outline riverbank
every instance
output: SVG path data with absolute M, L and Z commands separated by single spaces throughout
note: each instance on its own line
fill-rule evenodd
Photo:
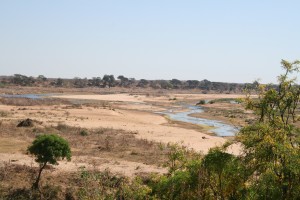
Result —
M 218 103 L 201 105 L 202 109 L 203 108 L 204 112 L 190 114 L 189 116 L 197 118 L 202 118 L 210 120 L 214 120 L 221 121 L 227 124 L 237 127 L 242 127 L 249 124 L 254 118 L 253 112 L 245 109 L 243 104 L 234 104 L 227 102 L 225 103 L 221 102 L 223 103 Z
M 186 108 L 188 110 L 186 111 L 176 112 L 175 113 L 173 109 L 162 112 L 158 112 L 158 113 L 166 115 L 172 120 L 174 120 L 178 122 L 190 123 L 190 124 L 203 126 L 203 130 L 206 127 L 207 132 L 212 133 L 213 133 L 217 136 L 222 137 L 233 137 L 238 132 L 238 128 L 220 121 L 213 119 L 197 118 L 190 115 L 195 114 L 200 114 L 206 112 L 200 106 L 182 105 L 182 108 Z
M 114 162 L 108 162 L 106 166 L 114 171 L 118 171 L 123 173 L 127 163 L 132 172 L 148 172 L 158 167 L 153 163 L 148 163 L 149 167 L 144 166 L 145 160 L 156 160 L 154 156 L 159 156 L 159 150 L 147 153 L 141 153 L 142 151 L 136 149 L 136 143 L 126 143 L 126 136 L 121 134 L 120 137 L 123 145 L 128 145 L 129 150 L 121 150 L 117 151 L 112 154 L 105 154 L 97 149 L 99 145 L 95 145 L 101 135 L 91 138 L 82 136 L 77 132 L 68 136 L 63 134 L 59 131 L 48 127 L 66 126 L 74 127 L 78 130 L 86 130 L 103 129 L 113 130 L 117 133 L 123 132 L 130 133 L 139 143 L 141 148 L 147 148 L 145 144 L 153 143 L 159 146 L 159 144 L 177 143 L 205 154 L 212 147 L 220 146 L 229 140 L 225 138 L 206 134 L 207 130 L 201 127 L 187 123 L 177 124 L 161 115 L 154 113 L 159 112 L 172 108 L 180 108 L 181 102 L 191 103 L 198 102 L 200 97 L 209 99 L 213 96 L 200 94 L 199 96 L 189 94 L 183 95 L 171 94 L 163 96 L 134 95 L 130 94 L 84 95 L 57 95 L 54 99 L 46 97 L 41 100 L 34 100 L 19 98 L 6 98 L 0 106 L 0 110 L 2 114 L 1 122 L 2 132 L 7 139 L 11 141 L 9 151 L 5 151 L 13 161 L 16 154 L 24 154 L 24 150 L 18 149 L 18 141 L 25 141 L 27 145 L 33 140 L 36 134 L 47 133 L 55 133 L 62 134 L 63 137 L 71 137 L 67 140 L 80 140 L 85 145 L 84 148 L 87 152 L 84 163 L 95 163 L 95 156 L 100 159 L 113 160 L 117 160 Z M 35 126 L 27 128 L 16 128 L 16 124 L 20 121 L 29 118 L 35 121 Z M 239 148 L 237 145 L 230 147 L 229 152 L 235 154 L 239 154 Z M 77 152 L 81 149 L 75 146 L 71 146 L 73 152 Z M 114 142 L 108 133 L 107 139 L 102 142 L 109 141 Z M 121 169 L 118 163 L 122 163 L 123 167 Z M 10 126 L 5 130 L 3 125 Z M 142 170 L 131 170 L 135 167 Z M 10 150 L 15 148 L 18 150 L 9 152 Z M 115 159 L 113 155 L 120 155 Z M 98 152 L 98 154 L 90 154 L 93 152 Z M 186 110 L 182 109 L 179 113 Z M 129 163 L 135 163 L 133 166 Z M 25 130 L 26 134 L 22 134 Z M 146 141 L 144 145 L 142 141 Z

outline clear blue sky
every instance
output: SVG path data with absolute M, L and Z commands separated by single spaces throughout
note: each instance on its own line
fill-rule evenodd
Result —
M 190 79 L 235 82 L 251 82 L 258 78 L 267 83 L 276 81 L 276 76 L 281 73 L 280 64 L 281 59 L 295 60 L 300 58 L 300 1 L 296 0 L 192 0 L 114 0 L 98 1 L 88 0 L 0 0 L 0 75 L 11 75 L 17 73 L 36 76 L 42 74 L 48 77 L 94 77 L 106 74 L 123 75 L 127 77 L 154 79 L 169 79 L 176 78 L 184 80 Z

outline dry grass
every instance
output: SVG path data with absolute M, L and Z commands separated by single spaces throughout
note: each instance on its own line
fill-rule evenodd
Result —
M 163 151 L 161 147 L 162 145 L 158 143 L 144 139 L 137 139 L 135 136 L 136 132 L 130 132 L 122 130 L 118 130 L 109 128 L 85 129 L 74 127 L 68 126 L 64 124 L 59 124 L 55 127 L 52 127 L 54 132 L 58 133 L 67 139 L 72 147 L 74 156 L 90 156 L 95 157 L 99 156 L 107 158 L 118 158 L 130 161 L 143 163 L 149 165 L 162 165 L 167 159 L 167 150 Z
M 27 147 L 30 143 L 23 140 L 19 140 L 14 138 L 8 137 L 10 138 L 0 138 L 0 153 L 10 153 L 21 152 L 25 152 L 27 148 Z
M 125 177 L 116 175 L 107 170 L 103 172 L 92 170 L 88 171 L 83 169 L 73 173 L 67 173 L 53 174 L 51 169 L 45 169 L 41 178 L 39 192 L 31 189 L 32 184 L 35 179 L 38 169 L 26 166 L 11 164 L 5 164 L 0 167 L 0 199 L 7 199 L 18 200 L 22 199 L 51 200 L 82 199 L 104 199 L 109 195 L 116 194 L 113 196 L 118 196 L 120 190 L 130 183 L 130 179 Z M 143 176 L 143 182 L 149 180 L 149 176 Z
M 5 163 L 0 168 L 0 199 L 29 199 L 65 199 L 65 194 L 68 190 L 67 187 L 75 184 L 76 177 L 78 177 L 79 173 L 74 174 L 70 173 L 66 173 L 57 175 L 51 173 L 51 169 L 44 170 L 42 178 L 40 184 L 41 185 L 40 190 L 41 193 L 31 190 L 32 183 L 35 179 L 38 169 L 33 167 L 22 165 L 11 164 Z
M 51 98 L 32 99 L 26 98 L 2 98 L 4 97 L 0 98 L 0 104 L 18 106 L 32 106 L 41 105 L 39 106 L 46 105 L 56 105 L 69 104 L 69 102 L 67 100 Z
M 77 127 L 73 127 L 62 123 L 55 126 L 43 126 L 37 121 L 33 127 L 17 128 L 17 120 L 11 120 L 9 121 L 2 121 L 1 126 L 0 153 L 8 153 L 21 152 L 25 153 L 26 148 L 37 135 L 44 133 L 55 133 L 60 135 L 69 141 L 72 151 L 73 156 L 91 158 L 99 157 L 111 160 L 115 158 L 121 159 L 127 161 L 137 162 L 152 165 L 162 165 L 167 161 L 169 149 L 161 144 L 141 139 L 135 138 L 136 132 L 130 132 L 122 130 L 118 130 L 109 128 L 89 129 L 84 129 Z M 50 165 L 43 173 L 41 184 L 41 191 L 42 199 L 63 199 L 70 193 L 75 197 L 79 187 L 89 188 L 97 185 L 100 180 L 93 182 L 85 182 L 80 171 L 67 172 L 61 171 L 55 173 L 53 168 Z M 0 199 L 5 196 L 14 199 L 18 199 L 20 194 L 24 198 L 34 195 L 30 189 L 38 170 L 36 167 L 21 165 L 17 165 L 12 162 L 7 163 L 0 163 Z M 104 181 L 110 181 L 111 177 L 115 180 L 115 174 L 110 174 Z M 103 172 L 94 171 L 90 173 L 103 174 Z M 97 165 L 102 163 L 93 163 Z M 144 177 L 148 175 L 143 173 Z M 90 184 L 88 187 L 86 184 Z M 53 198 L 50 198 L 52 194 Z
M 10 113 L 9 112 L 0 110 L 0 117 L 4 118 L 10 116 Z
M 149 165 L 157 165 L 161 166 L 167 159 L 168 150 L 162 148 L 163 145 L 155 142 L 143 139 L 137 139 L 135 136 L 137 132 L 130 132 L 122 130 L 118 130 L 109 128 L 87 129 L 81 129 L 83 128 L 69 126 L 61 123 L 56 126 L 43 126 L 37 122 L 35 122 L 33 127 L 23 128 L 16 128 L 17 122 L 16 120 L 2 122 L 1 127 L 0 152 L 6 153 L 25 150 L 27 145 L 30 144 L 37 135 L 45 133 L 52 133 L 60 135 L 69 141 L 72 151 L 73 156 L 86 156 L 106 158 L 117 158 L 128 161 L 143 163 Z M 83 130 L 86 134 L 82 134 Z

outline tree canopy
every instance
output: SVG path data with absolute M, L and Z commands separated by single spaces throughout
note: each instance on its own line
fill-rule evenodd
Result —
M 64 159 L 66 158 L 69 162 L 71 159 L 71 151 L 68 142 L 64 139 L 57 135 L 51 134 L 43 134 L 45 135 L 40 135 L 33 141 L 32 145 L 28 147 L 28 152 L 36 157 L 36 162 L 40 163 L 40 168 L 36 181 L 33 186 L 34 188 L 38 188 L 38 185 L 42 171 L 48 162 L 49 163 L 57 166 L 59 158 L 60 159 Z

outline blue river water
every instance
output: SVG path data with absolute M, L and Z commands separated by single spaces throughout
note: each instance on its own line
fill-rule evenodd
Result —
M 205 111 L 200 107 L 198 106 L 186 106 L 187 109 L 188 107 L 188 111 L 182 112 L 173 112 L 173 110 L 169 110 L 161 112 L 157 112 L 160 114 L 163 114 L 168 116 L 171 120 L 180 121 L 194 124 L 210 126 L 212 129 L 211 131 L 218 136 L 222 137 L 235 136 L 239 129 L 231 125 L 226 124 L 220 121 L 193 117 L 188 115 L 195 113 L 200 113 Z
M 11 98 L 21 98 L 36 99 L 41 99 L 41 98 L 53 95 L 54 94 L 12 94 L 14 95 L 7 94 L 3 94 L 1 95 L 0 96 L 0 97 Z

